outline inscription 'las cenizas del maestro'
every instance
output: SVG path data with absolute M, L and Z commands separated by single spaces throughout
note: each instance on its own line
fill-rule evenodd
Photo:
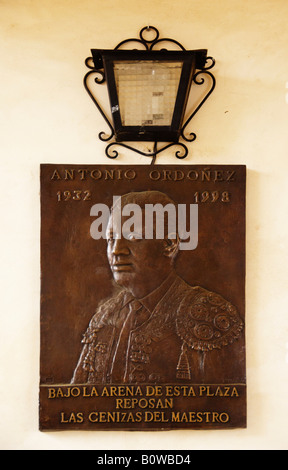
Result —
M 48 165 L 41 165 L 41 352 L 39 425 L 41 430 L 88 429 L 138 430 L 149 429 L 208 429 L 246 427 L 245 307 L 245 193 L 246 167 L 236 165 L 188 166 L 104 165 Z

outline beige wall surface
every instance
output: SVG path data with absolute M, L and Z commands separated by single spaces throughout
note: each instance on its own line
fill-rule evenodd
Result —
M 287 201 L 288 99 L 288 0 L 164 0 L 139 2 L 135 0 L 57 0 L 0 0 L 1 57 L 0 118 L 1 174 L 1 324 L 0 449 L 192 449 L 288 449 L 287 419 L 288 353 Z M 248 172 L 247 193 L 247 306 L 246 321 L 248 401 L 248 428 L 228 431 L 182 431 L 134 433 L 124 432 L 75 432 L 71 431 L 42 433 L 38 431 L 39 311 L 40 270 L 39 265 L 39 163 L 64 163 L 87 164 L 108 163 L 104 153 L 105 145 L 97 138 L 104 124 L 81 83 L 86 70 L 84 59 L 90 55 L 90 48 L 113 48 L 123 39 L 137 36 L 141 28 L 149 24 L 157 27 L 162 37 L 176 38 L 188 49 L 205 48 L 217 60 L 213 72 L 217 80 L 217 89 L 196 117 L 193 125 L 198 137 L 189 147 L 189 156 L 182 164 L 246 164 Z M 147 159 L 125 151 L 118 157 L 117 164 L 147 163 Z M 172 154 L 160 154 L 158 164 L 179 163 Z

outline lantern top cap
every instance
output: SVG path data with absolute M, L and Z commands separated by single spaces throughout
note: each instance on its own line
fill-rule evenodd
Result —
M 196 69 L 204 69 L 207 59 L 207 49 L 189 50 L 182 51 L 168 50 L 141 50 L 135 49 L 131 50 L 124 49 L 126 50 L 91 49 L 95 69 L 103 69 L 105 61 L 110 60 L 114 61 L 117 60 L 146 60 L 169 61 L 174 60 L 179 61 L 183 60 L 194 61 Z

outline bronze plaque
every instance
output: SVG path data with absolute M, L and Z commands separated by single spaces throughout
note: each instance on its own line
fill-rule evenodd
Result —
M 246 167 L 241 165 L 73 165 L 42 164 L 41 169 L 41 340 L 39 430 L 157 430 L 180 429 L 225 429 L 246 426 L 245 307 L 245 197 Z

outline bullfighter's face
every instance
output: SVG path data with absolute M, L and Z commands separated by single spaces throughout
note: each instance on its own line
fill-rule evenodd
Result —
M 114 279 L 116 283 L 130 291 L 136 298 L 140 298 L 144 297 L 158 287 L 169 274 L 172 268 L 170 259 L 167 255 L 167 242 L 163 239 L 145 239 L 142 233 L 123 233 L 123 228 L 128 218 L 123 217 L 119 226 L 112 223 L 112 215 L 107 226 L 107 256 Z

